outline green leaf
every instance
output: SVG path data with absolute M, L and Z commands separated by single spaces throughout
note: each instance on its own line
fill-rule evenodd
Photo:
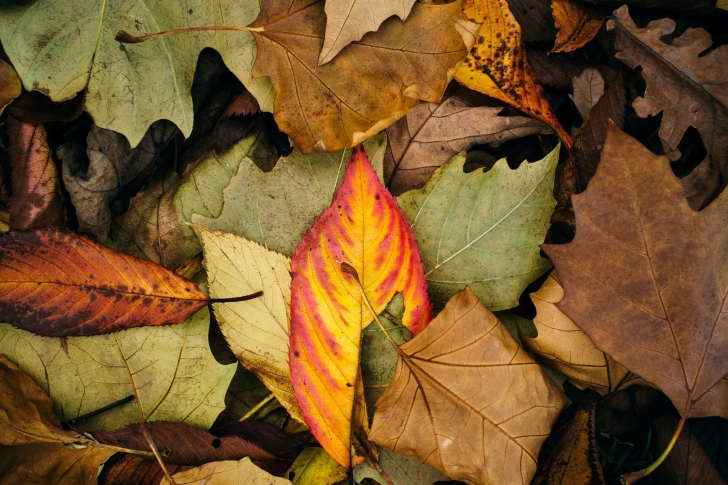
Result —
M 0 9 L 0 38 L 7 54 L 27 90 L 37 89 L 47 93 L 53 101 L 67 100 L 86 88 L 85 107 L 99 127 L 114 130 L 125 135 L 133 147 L 137 145 L 150 125 L 156 120 L 167 119 L 175 123 L 186 137 L 192 132 L 193 108 L 190 92 L 199 52 L 208 46 L 220 52 L 227 66 L 255 96 L 263 110 L 272 111 L 272 87 L 268 78 L 252 79 L 250 73 L 257 49 L 252 35 L 246 31 L 225 31 L 175 34 L 135 44 L 121 44 L 113 38 L 122 29 L 135 36 L 184 27 L 216 25 L 246 26 L 258 17 L 259 9 L 258 1 L 222 0 L 213 3 L 206 0 L 191 0 L 180 2 L 129 0 L 38 0 L 34 2 L 22 2 Z
M 448 477 L 439 471 L 429 466 L 383 447 L 378 447 L 379 459 L 379 464 L 382 469 L 387 475 L 394 485 L 430 485 L 436 482 L 449 480 Z M 354 469 L 353 474 L 354 480 L 359 483 L 366 478 L 371 478 L 381 484 L 387 483 L 378 471 L 364 462 Z
M 14 328 L 7 324 L 0 324 L 0 352 L 30 376 L 53 400 L 55 413 L 64 422 L 98 409 L 130 395 L 135 395 L 138 400 L 113 409 L 91 418 L 80 426 L 88 430 L 114 430 L 137 422 L 155 420 L 178 422 L 205 429 L 210 427 L 220 412 L 225 408 L 224 397 L 237 365 L 221 365 L 216 362 L 208 344 L 209 310 L 205 307 L 183 324 L 157 327 L 141 327 L 102 336 L 68 337 L 68 356 L 63 352 L 60 339 L 45 338 Z
M 323 448 L 304 448 L 284 476 L 291 480 L 292 485 L 330 485 L 346 479 L 346 469 L 344 468 L 332 458 L 328 454 Z
M 306 231 L 311 227 L 316 216 L 329 206 L 337 188 L 341 182 L 350 153 L 349 149 L 331 153 L 304 155 L 296 148 L 290 156 L 279 159 L 272 171 L 265 173 L 247 159 L 241 161 L 239 170 L 223 193 L 225 203 L 218 218 L 192 216 L 192 222 L 217 231 L 237 234 L 268 248 L 290 257 Z M 380 133 L 363 143 L 375 170 L 381 180 L 384 151 L 386 147 L 386 134 Z
M 503 158 L 489 171 L 476 170 L 470 173 L 463 173 L 464 153 L 460 153 L 446 165 L 438 170 L 422 189 L 407 192 L 397 198 L 400 206 L 410 222 L 416 238 L 424 265 L 431 299 L 443 304 L 464 287 L 469 285 L 486 307 L 492 310 L 502 310 L 517 306 L 519 296 L 528 284 L 535 280 L 551 266 L 550 261 L 539 256 L 539 245 L 543 243 L 556 202 L 553 197 L 554 176 L 559 151 L 558 147 L 541 161 L 521 164 L 517 170 L 511 170 Z

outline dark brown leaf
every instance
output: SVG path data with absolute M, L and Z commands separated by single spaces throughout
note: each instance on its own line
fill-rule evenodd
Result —
M 228 437 L 236 437 L 247 441 L 274 455 L 279 458 L 294 458 L 302 446 L 309 442 L 311 438 L 311 433 L 307 431 L 290 435 L 284 433 L 281 429 L 266 422 L 252 421 L 244 421 L 231 424 L 217 429 L 212 432 L 219 438 Z
M 236 97 L 231 103 L 222 115 L 216 126 L 216 146 L 215 151 L 219 154 L 245 136 L 252 126 L 256 119 L 256 115 L 260 114 L 260 108 L 257 101 L 249 91 L 245 91 Z
M 104 468 L 99 476 L 99 485 L 158 485 L 164 477 L 164 473 L 156 459 L 130 455 L 123 455 L 119 460 L 109 466 L 108 464 Z M 190 468 L 186 466 L 166 465 L 167 471 L 172 475 L 177 472 L 186 470 Z
M 29 123 L 46 123 L 54 121 L 70 122 L 79 117 L 83 111 L 84 92 L 80 93 L 72 99 L 56 103 L 54 103 L 45 95 L 37 91 L 31 91 L 29 92 L 23 92 L 8 108 L 8 113 L 17 118 Z
M 578 0 L 552 0 L 552 8 L 556 26 L 559 30 L 557 34 L 553 52 L 570 52 L 582 47 L 596 36 L 602 25 L 605 17 L 610 13 L 608 9 L 598 7 L 592 4 Z

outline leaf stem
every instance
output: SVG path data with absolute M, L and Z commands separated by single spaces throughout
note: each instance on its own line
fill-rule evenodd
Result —
M 250 27 L 228 26 L 199 26 L 195 27 L 187 27 L 162 31 L 140 36 L 135 36 L 130 34 L 123 30 L 121 30 L 116 34 L 115 39 L 119 42 L 129 44 L 133 44 L 160 37 L 169 35 L 202 31 L 237 31 L 260 32 L 264 31 L 264 27 Z
M 163 472 L 166 478 L 167 478 L 171 485 L 176 485 L 176 483 L 172 477 L 169 473 L 158 451 L 156 446 L 153 441 L 145 426 L 142 424 L 142 432 L 149 445 Z
M 636 481 L 647 476 L 660 466 L 670 453 L 676 442 L 683 428 L 687 418 L 686 417 L 688 413 L 687 409 L 682 415 L 679 423 L 671 439 L 663 453 L 650 465 L 642 470 L 625 474 L 621 476 L 621 482 L 626 485 L 632 484 Z
M 134 401 L 135 398 L 133 394 L 128 396 L 110 404 L 95 410 L 83 415 L 77 417 L 66 422 L 69 425 L 74 426 L 82 421 L 98 415 L 130 402 Z
M 249 419 L 255 415 L 269 402 L 275 397 L 272 393 L 262 400 L 242 417 L 238 420 L 241 422 L 245 421 Z
M 257 298 L 263 295 L 263 291 L 259 291 L 251 294 L 238 297 L 229 298 L 225 298 L 209 299 L 209 303 L 229 303 L 245 301 Z

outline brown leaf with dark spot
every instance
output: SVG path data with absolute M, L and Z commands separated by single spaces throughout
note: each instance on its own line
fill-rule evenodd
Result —
M 260 112 L 260 108 L 257 101 L 250 92 L 246 90 L 235 98 L 226 109 L 218 121 L 215 128 L 216 143 L 215 148 L 216 153 L 221 153 L 229 147 L 247 135 Z
M 43 125 L 24 122 L 10 115 L 7 119 L 7 130 L 10 144 L 9 148 L 12 188 L 13 194 L 8 205 L 10 216 L 10 230 L 22 231 L 49 226 L 61 227 L 65 226 L 65 206 L 60 193 L 58 173 L 46 139 L 46 131 Z
M 606 16 L 610 13 L 607 9 L 601 8 L 589 3 L 576 0 L 552 0 L 552 9 L 556 27 L 558 31 L 553 52 L 571 52 L 582 47 L 596 36 L 603 23 Z
M 14 232 L 0 236 L 0 320 L 36 334 L 55 337 L 97 335 L 139 326 L 181 323 L 194 313 L 209 303 L 209 299 L 192 283 L 156 264 L 135 258 L 71 233 L 53 229 L 45 229 L 28 232 Z

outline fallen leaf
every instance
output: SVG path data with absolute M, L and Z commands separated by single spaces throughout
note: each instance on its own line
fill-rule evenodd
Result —
M 3 60 L 0 60 L 0 115 L 8 105 L 19 96 L 21 95 L 22 89 L 22 85 L 15 69 L 9 64 Z
M 210 295 L 214 298 L 223 298 L 241 291 L 253 293 L 263 290 L 263 296 L 254 300 L 212 306 L 222 332 L 231 349 L 243 366 L 254 372 L 285 408 L 293 418 L 303 423 L 303 417 L 294 395 L 288 363 L 289 333 L 289 311 L 291 293 L 290 259 L 274 251 L 268 250 L 256 243 L 234 234 L 215 232 L 198 225 L 197 229 L 204 251 Z
M 361 40 L 364 35 L 369 32 L 375 32 L 386 19 L 395 15 L 403 21 L 407 18 L 414 4 L 414 0 L 326 0 L 325 6 L 326 20 L 326 29 L 324 41 L 317 64 L 322 65 L 330 61 L 344 48 L 352 42 Z
M 210 427 L 224 407 L 225 392 L 234 374 L 236 365 L 219 365 L 211 353 L 208 344 L 209 312 L 204 308 L 183 325 L 137 328 L 103 336 L 68 338 L 68 354 L 64 353 L 58 340 L 39 337 L 6 324 L 0 325 L 0 351 L 33 379 L 53 400 L 54 410 L 61 420 L 68 421 L 101 408 L 133 394 L 139 402 L 126 404 L 84 421 L 78 425 L 87 430 L 115 430 L 140 421 L 172 421 L 206 429 Z
M 652 21 L 644 28 L 639 28 L 630 17 L 627 6 L 615 10 L 613 19 L 608 21 L 607 28 L 616 32 L 615 48 L 619 51 L 616 56 L 632 69 L 640 67 L 646 86 L 644 97 L 638 97 L 632 104 L 638 116 L 645 117 L 664 113 L 659 135 L 665 152 L 671 161 L 679 159 L 681 154 L 678 147 L 687 129 L 692 126 L 698 129 L 709 158 L 703 164 L 711 163 L 719 170 L 702 172 L 715 181 L 719 180 L 721 173 L 724 182 L 728 176 L 728 84 L 722 74 L 723 68 L 728 62 L 728 46 L 719 46 L 702 55 L 712 44 L 711 36 L 701 28 L 690 28 L 667 44 L 662 39 L 675 31 L 675 22 L 668 18 Z M 717 183 L 702 181 L 707 192 L 695 198 L 703 201 L 712 195 Z
M 596 418 L 596 426 L 602 435 L 613 436 L 628 433 L 639 428 L 644 428 L 646 416 L 656 416 L 674 412 L 674 408 L 667 397 L 660 391 L 653 387 L 636 385 L 611 393 L 600 398 Z
M 467 288 L 454 296 L 439 315 L 417 336 L 402 346 L 395 379 L 378 402 L 370 437 L 373 442 L 418 460 L 446 473 L 450 479 L 464 481 L 470 484 L 528 484 L 535 473 L 538 451 L 567 400 L 562 393 L 508 333 L 495 316 L 484 307 L 471 289 Z
M 634 384 L 644 384 L 633 374 L 607 354 L 597 349 L 587 335 L 582 332 L 571 319 L 556 306 L 564 299 L 564 292 L 554 271 L 546 280 L 540 289 L 530 296 L 537 312 L 533 322 L 538 332 L 537 338 L 530 337 L 523 332 L 519 332 L 520 340 L 527 349 L 541 357 L 544 364 L 567 376 L 572 383 L 581 388 L 589 387 L 603 395 Z
M 132 257 L 73 234 L 50 228 L 21 233 L 15 232 L 1 236 L 0 250 L 0 320 L 43 336 L 78 336 L 97 335 L 140 326 L 153 326 L 180 323 L 211 301 L 194 284 L 155 264 Z
M 596 442 L 595 417 L 598 394 L 595 393 L 584 399 L 564 434 L 552 452 L 544 468 L 532 483 L 536 485 L 605 485 L 605 481 L 600 463 Z
M 672 450 L 663 463 L 655 470 L 656 478 L 662 483 L 668 485 L 725 485 L 726 483 L 720 475 L 696 437 L 692 432 L 688 422 L 682 430 Z M 654 421 L 655 436 L 654 451 L 658 454 L 667 447 L 678 425 L 679 417 L 675 416 L 662 416 Z
M 218 155 L 247 135 L 260 112 L 260 108 L 257 101 L 250 92 L 246 90 L 235 98 L 222 115 L 215 126 L 216 138 L 215 150 Z
M 565 289 L 565 299 L 558 305 L 601 350 L 664 392 L 684 417 L 717 415 L 728 417 L 728 388 L 715 386 L 728 374 L 728 323 L 722 312 L 725 290 L 723 264 L 726 197 L 720 197 L 700 213 L 693 211 L 685 200 L 680 182 L 673 174 L 665 157 L 657 156 L 614 125 L 610 125 L 597 172 L 585 194 L 573 197 L 577 223 L 576 236 L 570 244 L 542 246 L 555 265 Z
M 551 4 L 550 0 L 508 0 L 508 5 L 516 20 L 523 30 L 524 41 L 529 42 L 553 42 L 556 33 L 551 16 Z M 476 10 L 476 0 L 463 0 L 463 12 L 466 18 L 477 22 L 482 23 Z
M 728 0 L 717 0 L 715 7 L 726 10 L 728 10 Z
M 314 218 L 323 212 L 331 203 L 337 189 L 342 182 L 345 169 L 351 150 L 341 150 L 334 153 L 304 155 L 296 148 L 290 156 L 281 158 L 271 172 L 265 173 L 249 162 L 242 162 L 236 174 L 222 194 L 224 205 L 218 216 L 195 216 L 191 218 L 192 222 L 215 230 L 239 235 L 286 256 L 291 256 L 304 235 L 314 223 Z M 386 135 L 378 134 L 363 144 L 379 179 L 382 172 L 382 161 L 386 145 Z
M 443 473 L 425 464 L 407 457 L 383 447 L 378 447 L 379 461 L 379 465 L 395 485 L 431 485 L 437 482 L 450 480 Z M 383 485 L 387 483 L 386 479 L 375 469 L 364 461 L 354 469 L 353 474 L 354 479 L 357 483 L 361 483 L 363 479 L 370 478 Z
M 228 485 L 233 483 L 237 485 L 282 485 L 291 484 L 289 480 L 272 476 L 252 463 L 248 457 L 238 461 L 223 461 L 208 463 L 199 467 L 176 473 L 173 477 L 175 485 Z M 165 476 L 159 485 L 172 485 Z
M 480 93 L 466 91 L 446 98 L 439 103 L 420 103 L 405 116 L 386 129 L 389 142 L 384 160 L 385 181 L 388 188 L 393 194 L 398 195 L 409 190 L 422 187 L 436 169 L 445 164 L 459 152 L 478 144 L 489 144 L 498 145 L 506 141 L 536 133 L 549 134 L 552 130 L 539 121 L 519 116 L 499 116 L 504 108 L 496 106 Z
M 670 10 L 685 11 L 700 9 L 704 7 L 712 7 L 715 0 L 589 0 L 592 3 L 610 6 L 613 8 L 626 4 L 631 7 L 642 9 Z
M 573 78 L 572 83 L 573 89 L 573 93 L 570 97 L 577 109 L 584 119 L 586 119 L 591 110 L 597 103 L 603 94 L 605 85 L 604 80 L 598 70 L 593 68 L 587 68 L 577 77 Z
M 246 369 L 238 363 L 237 369 L 228 389 L 225 398 L 226 408 L 218 417 L 217 423 L 227 423 L 236 422 L 246 415 L 259 403 L 271 394 L 267 387 L 256 377 L 254 373 Z M 223 344 L 227 349 L 227 343 L 222 336 Z
M 310 447 L 302 450 L 301 452 L 284 476 L 288 478 L 293 485 L 331 485 L 346 479 L 347 474 L 346 469 L 329 456 L 327 452 L 322 448 L 316 448 Z
M 464 154 L 459 154 L 436 172 L 423 188 L 400 195 L 398 201 L 414 232 L 424 265 L 430 295 L 433 300 L 444 303 L 468 284 L 490 310 L 502 310 L 517 306 L 519 297 L 527 285 L 544 273 L 550 266 L 550 262 L 539 255 L 539 246 L 544 240 L 555 203 L 552 195 L 554 174 L 558 158 L 558 147 L 539 162 L 523 163 L 515 170 L 510 169 L 504 158 L 489 171 L 477 170 L 467 174 L 463 172 Z
M 268 79 L 251 79 L 250 72 L 255 54 L 255 43 L 250 33 L 245 31 L 171 35 L 136 44 L 121 44 L 113 38 L 121 30 L 137 35 L 191 26 L 224 25 L 245 26 L 255 19 L 259 12 L 258 3 L 229 0 L 213 3 L 202 0 L 192 0 L 181 4 L 113 1 L 90 3 L 81 0 L 67 1 L 60 5 L 51 0 L 40 0 L 31 4 L 3 8 L 0 12 L 0 36 L 4 48 L 27 90 L 40 90 L 47 93 L 53 101 L 64 101 L 85 88 L 84 107 L 90 113 L 98 127 L 122 133 L 134 148 L 154 121 L 164 119 L 171 120 L 187 138 L 192 131 L 193 105 L 190 90 L 199 52 L 208 47 L 218 50 L 227 66 L 256 97 L 266 111 L 270 111 L 272 101 Z
M 132 455 L 122 455 L 124 456 L 113 464 L 106 464 L 99 475 L 99 482 L 103 485 L 159 485 L 164 475 L 164 474 L 158 462 L 155 458 L 148 458 Z M 172 474 L 191 468 L 172 465 L 166 465 L 167 471 Z
M 87 148 L 75 143 L 66 144 L 58 148 L 57 153 L 62 162 L 62 177 L 79 220 L 79 232 L 92 238 L 98 242 L 105 242 L 108 236 L 111 220 L 110 204 L 120 193 L 123 188 L 138 180 L 149 176 L 155 167 L 157 158 L 176 132 L 176 128 L 171 123 L 164 121 L 153 125 L 136 148 L 132 149 L 123 135 L 93 126 L 86 139 Z
M 465 60 L 455 72 L 455 79 L 469 88 L 500 100 L 551 126 L 565 145 L 571 146 L 571 139 L 554 115 L 539 83 L 529 65 L 525 48 L 522 41 L 521 29 L 510 10 L 506 0 L 477 0 L 474 5 L 473 20 L 483 25 L 474 45 Z
M 362 331 L 373 320 L 354 276 L 343 274 L 340 264 L 346 263 L 361 276 L 361 286 L 376 313 L 380 313 L 397 293 L 402 293 L 405 309 L 402 322 L 415 335 L 430 321 L 431 313 L 422 266 L 414 237 L 394 198 L 379 181 L 363 149 L 360 145 L 353 149 L 343 180 L 331 205 L 318 217 L 297 248 L 292 259 L 292 284 L 289 361 L 293 388 L 307 425 L 324 449 L 343 466 L 351 468 L 363 460 L 355 448 L 368 427 L 359 367 Z
M 10 141 L 9 154 L 11 170 L 12 194 L 8 206 L 10 217 L 10 229 L 16 231 L 24 231 L 48 226 L 65 227 L 65 206 L 60 193 L 58 175 L 46 138 L 46 131 L 43 125 L 24 122 L 10 115 L 7 119 L 7 133 Z
M 695 434 L 704 450 L 708 455 L 712 463 L 715 465 L 722 477 L 728 476 L 728 420 L 715 417 L 713 418 L 693 419 L 688 423 L 691 431 Z
M 406 22 L 393 17 L 384 22 L 376 33 L 371 33 L 346 47 L 329 63 L 319 67 L 318 60 L 324 41 L 324 25 L 326 21 L 323 0 L 310 0 L 293 3 L 262 2 L 260 17 L 251 25 L 265 30 L 253 33 L 258 45 L 258 52 L 253 70 L 253 76 L 269 76 L 275 89 L 274 117 L 281 130 L 290 136 L 303 153 L 314 151 L 334 151 L 353 146 L 385 128 L 401 117 L 420 101 L 438 102 L 451 76 L 450 72 L 465 54 L 465 48 L 454 22 L 460 15 L 460 1 L 444 5 L 415 4 Z
M 553 52 L 571 52 L 582 47 L 594 38 L 599 31 L 609 11 L 585 2 L 581 2 L 577 0 L 551 0 L 553 15 L 558 31 Z
M 55 121 L 69 122 L 78 118 L 83 112 L 83 104 L 84 98 L 83 93 L 79 93 L 74 97 L 65 101 L 54 103 L 45 95 L 38 91 L 24 91 L 7 109 L 9 114 L 23 121 L 31 123 L 47 123 Z
M 580 74 L 584 69 L 579 62 L 568 59 L 566 57 L 548 53 L 544 51 L 529 47 L 526 49 L 527 55 L 527 59 L 536 77 L 541 84 L 559 89 L 569 90 L 572 85 L 572 79 Z
M 258 421 L 246 420 L 248 421 L 239 421 L 216 429 L 212 432 L 220 438 L 225 437 L 234 437 L 246 440 L 256 445 L 279 458 L 295 458 L 303 447 L 311 440 L 311 434 L 307 431 L 286 433 L 281 429 L 269 423 Z M 304 426 L 296 423 L 300 427 Z

